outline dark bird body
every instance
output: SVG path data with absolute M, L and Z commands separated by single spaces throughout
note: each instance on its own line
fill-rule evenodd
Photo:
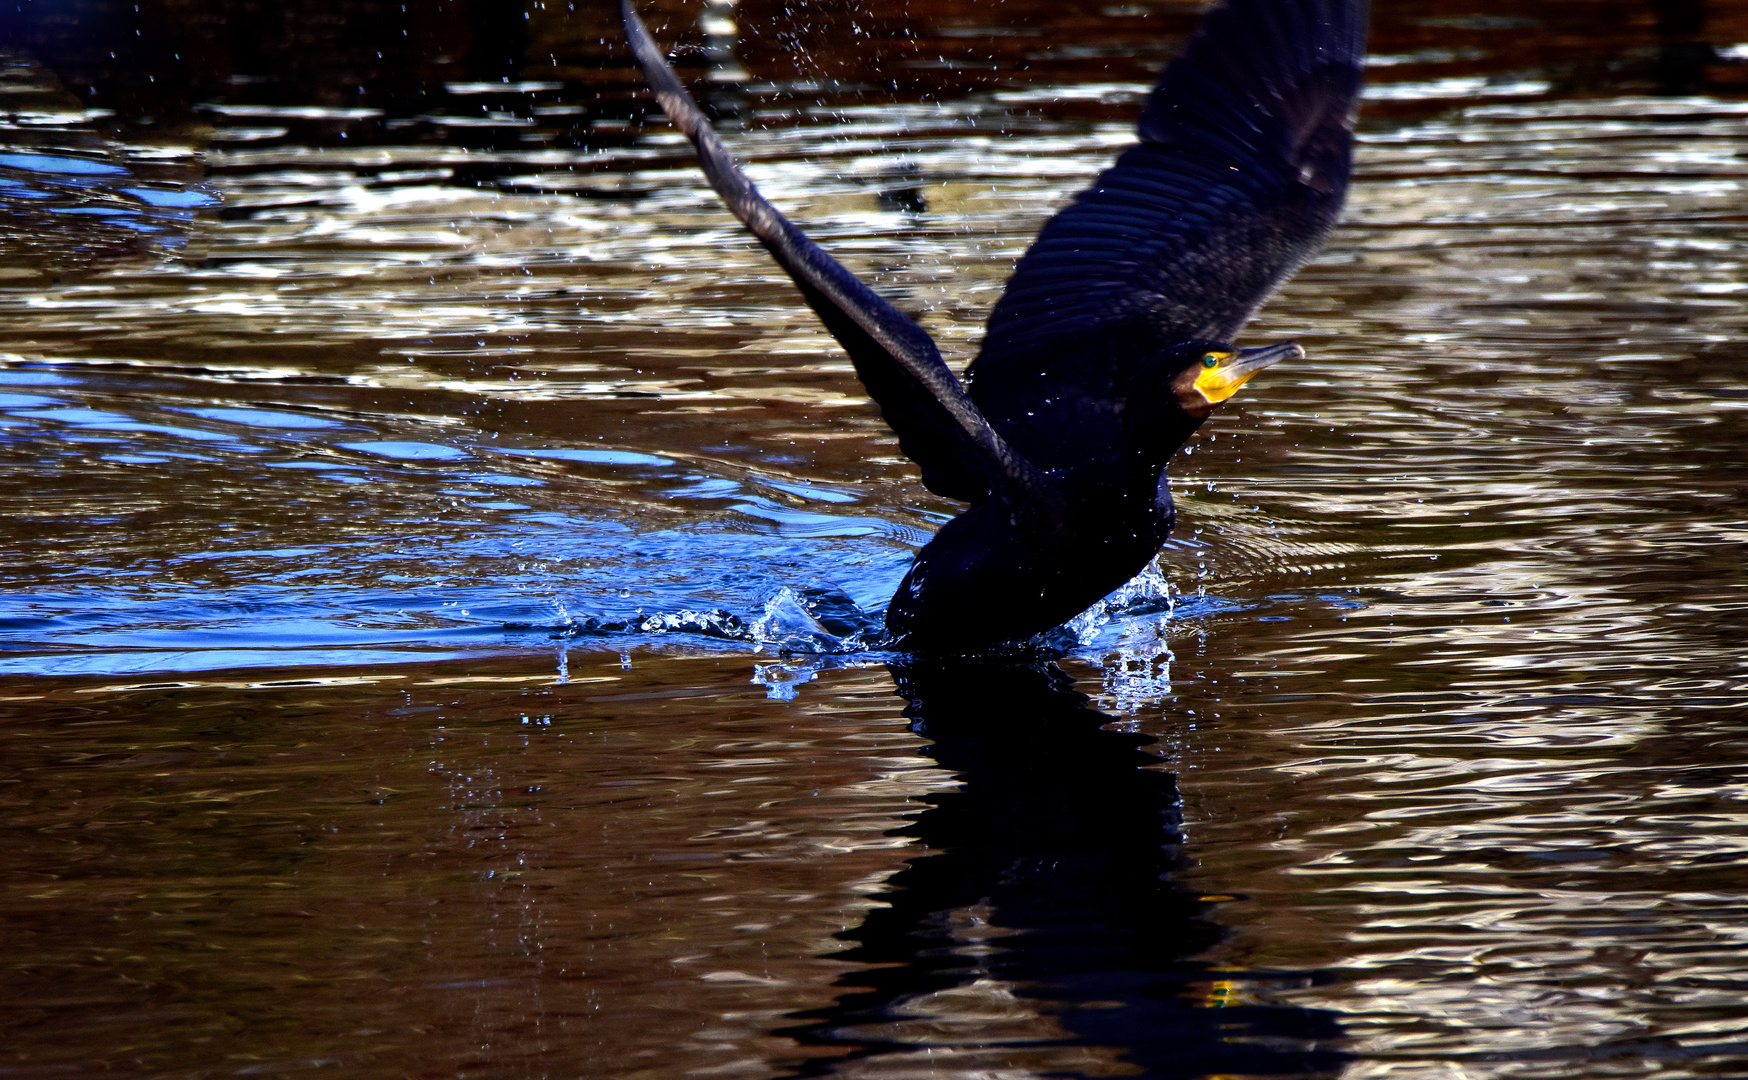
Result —
M 1137 143 L 1044 226 L 989 318 L 982 347 L 961 385 L 924 331 L 855 278 L 763 199 L 726 151 L 625 0 L 621 0 L 626 35 L 664 110 L 694 142 L 708 180 L 798 284 L 805 299 L 852 358 L 856 371 L 932 492 L 972 504 L 924 546 L 889 606 L 885 622 L 894 646 L 917 651 L 968 652 L 1034 635 L 1071 618 L 1132 577 L 1154 557 L 1175 518 L 1164 472 L 1170 459 L 1214 409 L 1258 370 L 1302 351 L 1292 342 L 1242 351 L 1228 343 L 1264 300 L 1318 249 L 1339 216 L 1350 174 L 1353 119 L 1364 53 L 1366 0 L 1228 0 L 1212 11 L 1180 57 L 1168 64 L 1142 110 Z

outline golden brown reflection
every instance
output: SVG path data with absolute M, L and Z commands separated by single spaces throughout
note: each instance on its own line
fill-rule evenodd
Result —
M 773 725 L 737 657 L 676 657 L 628 666 L 599 654 L 573 661 L 568 685 L 542 685 L 525 664 L 391 671 L 339 680 L 217 680 L 155 691 L 13 683 L 12 704 L 30 700 L 31 722 L 10 728 L 8 833 L 8 1059 L 29 1074 L 96 1067 L 276 1071 L 338 1064 L 354 1075 L 403 1076 L 409 1060 L 540 1074 L 650 1064 L 664 1071 L 723 1066 L 761 1071 L 794 1052 L 767 1031 L 794 1007 L 830 1001 L 835 931 L 861 918 L 880 879 L 902 860 L 905 841 L 887 836 L 908 798 L 944 783 L 913 751 L 920 741 L 894 726 L 889 680 L 868 672 L 834 679 L 830 703 L 797 704 Z M 177 719 L 144 730 L 134 718 L 168 708 Z

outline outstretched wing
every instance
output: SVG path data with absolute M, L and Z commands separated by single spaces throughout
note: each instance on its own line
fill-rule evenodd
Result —
M 848 352 L 861 379 L 899 439 L 901 450 L 921 467 L 923 482 L 929 489 L 947 497 L 976 502 L 993 490 L 1043 491 L 1043 482 L 1037 471 L 1009 447 L 982 416 L 925 331 L 866 286 L 806 236 L 763 198 L 724 146 L 648 34 L 628 0 L 620 0 L 624 31 L 636 58 L 665 112 L 694 144 L 707 179 L 729 208 L 759 239 L 800 288 L 808 304 Z
M 1365 48 L 1367 0 L 1229 0 L 1211 12 L 1179 58 L 1167 65 L 1139 120 L 1139 142 L 1045 226 L 1015 272 L 989 320 L 985 340 L 970 373 L 974 399 L 994 403 L 1035 379 L 1077 370 L 1077 380 L 1094 381 L 1088 365 L 1120 365 L 1127 357 L 1112 345 L 1155 346 L 1191 340 L 1228 341 L 1275 288 L 1316 251 L 1339 216 L 1350 176 L 1352 126 Z

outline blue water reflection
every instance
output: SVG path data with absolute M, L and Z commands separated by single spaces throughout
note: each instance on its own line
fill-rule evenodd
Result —
M 87 159 L 35 154 L 14 154 L 0 154 L 0 168 L 16 169 L 27 172 L 82 176 L 107 176 L 126 175 L 127 170 L 118 166 Z
M 106 160 L 55 153 L 0 152 L 0 207 L 16 199 L 29 215 L 10 240 L 36 253 L 37 270 L 46 273 L 82 272 L 93 263 L 122 258 L 133 260 L 186 250 L 189 230 L 197 215 L 220 208 L 222 200 L 216 190 L 197 181 L 180 182 L 164 175 L 163 163 L 153 151 L 108 144 Z M 97 142 L 93 132 L 81 132 L 80 142 Z
M 336 422 L 309 415 L 270 410 L 228 407 L 224 408 L 209 407 L 205 408 L 187 408 L 179 410 L 202 418 L 250 426 L 278 429 L 306 429 L 337 427 Z

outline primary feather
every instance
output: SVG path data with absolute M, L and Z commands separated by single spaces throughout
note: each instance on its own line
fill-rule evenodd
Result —
M 1028 396 L 1060 374 L 1083 380 L 1104 376 L 1150 346 L 1197 339 L 1229 341 L 1275 288 L 1316 252 L 1341 213 L 1351 167 L 1351 135 L 1364 52 L 1366 4 L 1353 0 L 1232 0 L 1212 11 L 1181 56 L 1167 65 L 1138 122 L 1139 141 L 1043 227 L 990 316 L 981 351 L 969 371 L 972 396 L 1004 434 L 1015 422 L 1007 398 Z

